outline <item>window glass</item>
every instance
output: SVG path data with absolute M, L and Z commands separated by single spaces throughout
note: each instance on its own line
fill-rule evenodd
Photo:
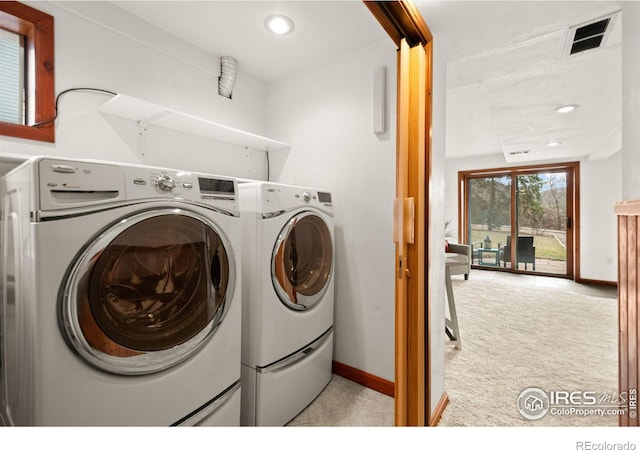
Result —
M 24 55 L 21 35 L 0 28 L 0 121 L 20 124 L 24 124 L 24 91 L 23 87 L 24 73 Z

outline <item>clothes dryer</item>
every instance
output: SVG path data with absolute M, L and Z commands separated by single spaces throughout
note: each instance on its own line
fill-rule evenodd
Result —
M 242 425 L 273 426 L 284 425 L 296 416 L 320 393 L 330 380 L 333 348 L 334 266 L 334 231 L 331 192 L 309 188 L 261 182 L 239 184 L 243 231 L 243 316 L 242 339 L 242 404 L 241 421 Z
M 236 179 L 135 165 L 36 157 L 8 173 L 1 181 L 2 207 L 2 296 L 0 309 L 0 415 L 6 425 L 49 426 L 97 426 L 240 425 L 240 340 L 241 310 L 240 229 Z

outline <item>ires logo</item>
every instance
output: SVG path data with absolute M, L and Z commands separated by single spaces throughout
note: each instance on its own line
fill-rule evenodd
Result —
M 563 391 L 549 391 L 548 395 L 549 399 L 550 405 L 555 406 L 589 406 L 598 404 L 598 394 L 594 391 Z
M 530 420 L 542 419 L 547 413 L 557 416 L 594 416 L 619 416 L 628 413 L 632 419 L 637 415 L 637 395 L 635 391 L 616 393 L 603 392 L 599 393 L 593 390 L 555 390 L 545 391 L 539 388 L 531 387 L 522 391 L 517 400 L 517 409 L 523 417 Z
M 629 392 L 629 417 L 634 420 L 637 416 L 637 390 L 632 388 Z

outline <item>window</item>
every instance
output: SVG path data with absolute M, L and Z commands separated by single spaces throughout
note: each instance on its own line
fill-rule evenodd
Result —
M 0 135 L 49 142 L 54 142 L 55 135 L 53 119 L 55 115 L 54 92 L 54 22 L 52 16 L 17 2 L 0 1 Z

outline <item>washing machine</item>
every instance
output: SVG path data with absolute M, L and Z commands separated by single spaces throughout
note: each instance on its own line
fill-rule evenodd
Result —
M 243 233 L 242 392 L 241 424 L 247 426 L 280 426 L 286 424 L 311 403 L 330 381 L 333 349 L 334 273 L 334 235 L 332 199 L 329 191 L 264 182 L 239 183 Z
M 1 235 L 2 293 L 0 316 L 0 413 L 4 424 L 35 426 L 105 426 L 240 425 L 241 280 L 241 238 L 236 179 L 158 168 L 102 162 L 35 157 L 2 177 L 2 231 Z

